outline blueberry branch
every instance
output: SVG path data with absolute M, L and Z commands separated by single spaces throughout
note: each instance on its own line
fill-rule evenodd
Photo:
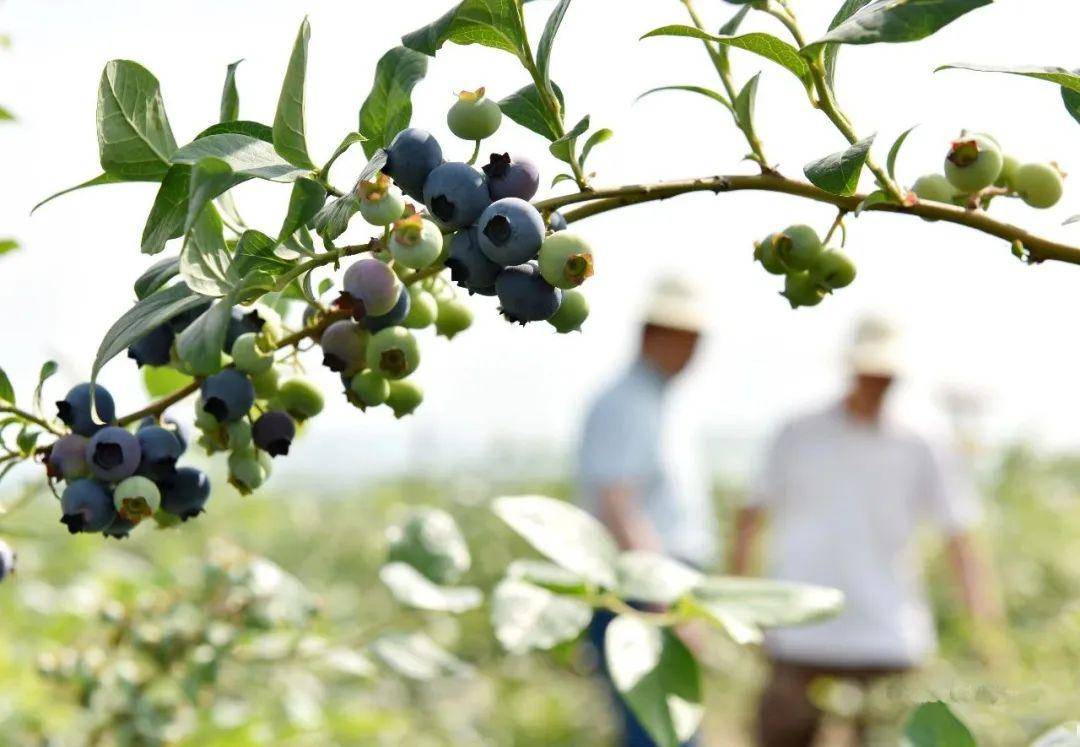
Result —
M 13 405 L 5 404 L 0 403 L 0 413 L 6 413 L 14 415 L 21 420 L 38 426 L 52 434 L 59 436 L 64 434 L 45 420 L 19 408 Z
M 808 183 L 772 174 L 700 177 L 688 180 L 632 185 L 556 197 L 536 203 L 537 208 L 546 213 L 571 205 L 589 203 L 565 213 L 566 222 L 573 222 L 628 206 L 668 199 L 680 195 L 698 192 L 712 192 L 716 194 L 741 191 L 762 191 L 786 194 L 834 206 L 853 213 L 867 197 L 863 193 L 847 196 L 833 194 Z M 933 221 L 941 221 L 963 226 L 991 235 L 1009 242 L 1021 242 L 1034 261 L 1054 260 L 1072 264 L 1080 264 L 1080 247 L 1058 242 L 1031 233 L 1017 226 L 997 220 L 980 211 L 971 211 L 944 203 L 921 201 L 912 205 L 890 202 L 869 204 L 862 208 L 862 212 L 882 212 L 913 216 Z

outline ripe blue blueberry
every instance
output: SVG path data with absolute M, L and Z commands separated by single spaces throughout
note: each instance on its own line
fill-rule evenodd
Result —
M 233 369 L 226 369 L 208 377 L 202 382 L 201 397 L 202 409 L 222 423 L 235 421 L 246 415 L 253 405 L 255 398 L 254 388 L 250 380 L 240 372 Z
M 126 518 L 117 513 L 115 517 L 107 527 L 102 530 L 102 534 L 106 537 L 113 538 L 118 540 L 127 538 L 130 534 L 131 530 L 135 527 L 137 523 Z
M 566 230 L 568 226 L 565 216 L 560 211 L 553 211 L 548 217 L 548 224 L 551 230 L 555 232 Z
M 408 286 L 401 286 L 397 300 L 393 308 L 385 314 L 377 316 L 368 315 L 361 318 L 360 323 L 366 331 L 375 332 L 390 327 L 402 324 L 409 314 L 411 309 L 411 297 Z
M 158 482 L 170 480 L 175 474 L 177 461 L 184 451 L 184 447 L 173 431 L 157 425 L 140 428 L 135 434 L 141 449 L 140 474 Z
M 332 371 L 339 373 L 354 374 L 363 367 L 366 343 L 366 333 L 360 325 L 350 320 L 338 320 L 325 329 L 320 338 L 320 343 L 323 353 L 323 364 Z
M 496 289 L 500 304 L 500 311 L 508 321 L 524 325 L 529 322 L 547 320 L 557 312 L 562 300 L 562 291 L 552 286 L 544 280 L 536 263 L 529 263 L 505 268 L 496 282 Z
M 492 261 L 504 267 L 519 265 L 537 256 L 545 235 L 545 226 L 542 215 L 529 203 L 518 198 L 504 198 L 493 203 L 483 212 L 477 225 L 479 245 L 483 253 Z
M 452 279 L 457 285 L 470 291 L 470 293 L 493 294 L 495 280 L 502 268 L 488 258 L 480 249 L 476 228 L 468 228 L 457 233 L 451 242 L 449 256 L 444 264 L 450 269 Z
M 418 128 L 408 128 L 398 133 L 386 151 L 387 160 L 383 170 L 406 194 L 416 200 L 422 200 L 424 185 L 430 173 L 443 162 L 442 149 L 434 137 L 426 131 Z
M 0 581 L 2 581 L 8 576 L 16 570 L 17 556 L 8 544 L 0 539 Z
M 286 412 L 271 410 L 261 415 L 253 424 L 252 433 L 255 445 L 273 457 L 287 455 L 296 433 L 295 423 Z
M 203 511 L 210 494 L 210 482 L 206 475 L 200 470 L 190 467 L 182 467 L 177 470 L 176 479 L 164 490 L 161 500 L 161 509 L 185 521 L 196 516 Z
M 48 475 L 53 478 L 67 481 L 86 476 L 89 472 L 89 467 L 86 460 L 86 454 L 88 439 L 77 434 L 68 434 L 58 439 L 50 448 L 46 461 Z
M 152 516 L 159 508 L 161 495 L 158 486 L 148 478 L 138 475 L 126 478 L 114 487 L 113 498 L 114 507 L 119 515 L 133 524 L 137 524 L 145 518 Z
M 228 325 L 223 350 L 229 352 L 239 337 L 244 334 L 251 333 L 259 334 L 263 329 L 265 321 L 257 310 L 246 311 L 238 307 L 234 307 L 231 311 L 231 315 Z
M 72 534 L 83 532 L 89 533 L 100 532 L 110 525 L 116 515 L 111 494 L 105 485 L 93 479 L 79 479 L 69 484 L 61 496 L 62 522 Z
M 91 413 L 91 386 L 88 382 L 73 387 L 61 401 L 56 402 L 58 416 L 73 432 L 83 436 L 90 437 L 104 426 L 97 423 Z M 94 384 L 95 410 L 99 420 L 107 424 L 115 419 L 115 407 L 112 397 L 102 385 Z
M 489 190 L 492 200 L 498 200 L 508 197 L 516 197 L 527 201 L 532 199 L 538 191 L 540 178 L 539 168 L 533 161 L 522 157 L 512 158 L 508 153 L 498 154 L 491 154 L 489 163 L 482 168 L 487 177 Z
M 171 358 L 171 350 L 175 335 L 170 325 L 166 323 L 154 328 L 128 348 L 127 356 L 134 361 L 139 368 L 145 365 L 154 366 L 162 366 L 168 364 Z
M 431 214 L 447 227 L 457 230 L 473 224 L 492 201 L 485 176 L 479 171 L 468 164 L 457 162 L 448 162 L 437 167 L 430 174 L 424 186 L 424 202 Z
M 400 280 L 388 265 L 376 259 L 366 258 L 358 261 L 348 267 L 343 276 L 343 289 L 354 304 L 362 304 L 364 314 L 379 315 L 387 313 L 393 308 L 399 297 L 401 286 Z
M 137 437 L 125 429 L 118 426 L 107 426 L 99 431 L 89 440 L 86 450 L 86 460 L 93 475 L 102 481 L 117 482 L 134 474 L 140 465 L 141 457 L 141 447 Z
M 178 422 L 170 418 L 164 418 L 159 425 L 169 431 L 176 439 L 180 445 L 181 449 L 181 453 L 187 450 L 187 441 L 183 431 Z M 151 427 L 159 426 L 158 420 L 151 416 L 146 416 L 138 423 L 138 430 Z

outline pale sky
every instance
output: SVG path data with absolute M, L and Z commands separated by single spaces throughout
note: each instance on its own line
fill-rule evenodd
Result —
M 833 397 L 842 384 L 841 343 L 855 317 L 870 309 L 890 312 L 907 333 L 911 374 L 895 405 L 917 420 L 932 422 L 942 386 L 961 385 L 985 397 L 987 434 L 996 439 L 1028 438 L 1052 447 L 1079 446 L 1080 362 L 1074 336 L 1080 304 L 1080 269 L 1058 264 L 1028 268 L 1013 258 L 1006 243 L 963 229 L 878 213 L 850 221 L 848 251 L 860 266 L 857 283 L 816 308 L 792 312 L 776 294 L 779 282 L 751 262 L 752 241 L 797 221 L 827 229 L 834 209 L 774 194 L 694 195 L 607 214 L 576 226 L 597 249 L 597 275 L 583 287 L 594 310 L 583 335 L 557 336 L 545 324 L 514 328 L 496 317 L 491 299 L 474 299 L 477 325 L 452 343 L 423 334 L 423 364 L 417 375 L 428 396 L 419 416 L 398 424 L 386 412 L 361 414 L 338 398 L 297 446 L 293 470 L 337 460 L 345 474 L 376 473 L 389 464 L 453 461 L 459 452 L 534 442 L 561 453 L 577 429 L 584 405 L 632 354 L 640 304 L 653 277 L 673 269 L 697 273 L 709 291 L 714 326 L 705 349 L 682 387 L 711 433 L 753 444 L 787 416 Z M 307 96 L 309 145 L 319 163 L 355 124 L 379 56 L 405 33 L 445 12 L 450 0 L 414 0 L 408 3 L 268 1 L 10 0 L 0 7 L 0 30 L 11 34 L 14 48 L 0 55 L 1 101 L 17 113 L 20 122 L 0 128 L 0 152 L 9 175 L 0 205 L 0 234 L 18 236 L 25 248 L 0 260 L 0 362 L 27 399 L 42 360 L 56 357 L 64 367 L 54 391 L 86 377 L 101 335 L 132 302 L 131 283 L 152 260 L 139 253 L 139 235 L 157 186 L 138 184 L 90 189 L 56 201 L 29 218 L 30 207 L 45 195 L 99 173 L 94 125 L 97 78 L 109 58 L 137 59 L 158 76 L 174 132 L 181 145 L 214 120 L 226 64 L 244 57 L 238 72 L 242 117 L 270 122 L 296 27 L 306 11 L 312 24 Z M 841 55 L 838 93 L 861 134 L 879 132 L 878 161 L 899 132 L 921 123 L 902 155 L 899 176 L 908 185 L 921 173 L 939 170 L 949 140 L 963 128 L 992 132 L 1020 160 L 1057 160 L 1067 172 L 1080 169 L 1080 126 L 1066 115 L 1054 85 L 1018 78 L 959 72 L 931 73 L 936 65 L 954 61 L 1072 66 L 1079 10 L 1059 0 L 999 0 L 921 43 L 846 48 Z M 554 55 L 553 76 L 565 92 L 572 122 L 585 113 L 617 134 L 590 159 L 599 186 L 748 171 L 742 138 L 718 104 L 686 94 L 659 95 L 635 104 L 639 92 L 663 84 L 718 85 L 700 45 L 688 39 L 637 39 L 657 25 L 685 22 L 680 1 L 576 0 L 568 14 Z M 733 51 L 738 80 L 764 69 L 757 105 L 758 129 L 771 159 L 789 176 L 800 176 L 803 165 L 846 145 L 789 74 L 766 61 Z M 467 158 L 470 146 L 451 137 L 444 120 L 455 91 L 482 86 L 500 98 L 528 81 L 511 56 L 484 48 L 447 45 L 415 92 L 413 124 L 435 131 L 449 157 Z M 1064 219 L 1080 210 L 1080 187 L 1071 179 L 1060 207 L 1039 213 L 1014 202 L 994 206 L 994 214 L 1059 239 L 1080 244 L 1080 226 L 1062 227 Z M 259 183 L 238 190 L 239 204 L 252 224 L 274 233 L 289 190 Z M 548 182 L 558 167 L 539 137 L 508 122 L 489 145 L 540 160 Z M 117 358 L 101 375 L 125 412 L 143 402 L 132 364 Z M 794 2 L 809 37 L 823 30 L 839 2 Z M 362 159 L 359 149 L 337 165 L 335 181 L 347 187 Z M 701 9 L 718 28 L 735 6 L 703 0 Z M 535 40 L 552 2 L 528 5 Z M 783 33 L 768 17 L 752 13 L 746 28 Z M 336 383 L 311 357 L 311 369 L 333 389 Z

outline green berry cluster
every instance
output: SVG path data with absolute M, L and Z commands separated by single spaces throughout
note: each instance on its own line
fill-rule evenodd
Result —
M 818 305 L 828 294 L 852 284 L 856 275 L 855 265 L 846 255 L 838 250 L 825 248 L 824 243 L 814 229 L 805 225 L 793 225 L 780 232 L 771 234 L 755 245 L 754 257 L 769 274 L 785 276 L 785 286 L 781 294 L 790 304 L 793 309 Z

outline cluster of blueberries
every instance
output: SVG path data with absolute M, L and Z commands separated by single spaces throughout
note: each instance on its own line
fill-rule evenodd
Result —
M 846 287 L 854 281 L 856 274 L 855 264 L 844 254 L 834 249 L 826 249 L 822 240 L 814 229 L 805 225 L 793 225 L 779 232 L 771 234 L 755 245 L 754 257 L 769 274 L 785 276 L 785 286 L 781 294 L 790 304 L 793 309 L 806 306 L 815 306 L 835 290 Z

